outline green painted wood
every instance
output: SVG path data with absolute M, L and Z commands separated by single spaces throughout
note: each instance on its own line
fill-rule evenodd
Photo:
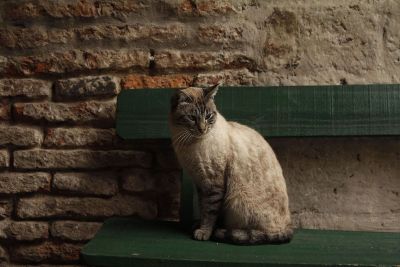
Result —
M 400 135 L 400 85 L 394 84 L 392 85 L 357 85 L 335 86 L 303 86 L 281 87 L 231 87 L 221 88 L 216 98 L 217 106 L 221 113 L 229 120 L 234 120 L 257 129 L 263 136 L 347 136 L 370 135 Z M 117 132 L 124 139 L 148 139 L 169 138 L 169 133 L 167 125 L 167 118 L 169 107 L 169 98 L 174 90 L 168 89 L 146 89 L 142 90 L 126 90 L 121 92 L 118 98 L 117 121 Z
M 142 222 L 129 219 L 109 219 L 95 237 L 82 249 L 82 256 L 86 263 L 92 266 L 104 266 L 123 267 L 136 266 L 159 267 L 183 267 L 194 266 L 199 267 L 208 266 L 223 267 L 284 266 L 392 266 L 400 264 L 400 233 L 355 232 L 312 230 L 298 230 L 291 243 L 283 245 L 238 246 L 207 241 L 203 242 L 192 240 L 187 232 L 182 231 L 176 223 L 166 222 Z

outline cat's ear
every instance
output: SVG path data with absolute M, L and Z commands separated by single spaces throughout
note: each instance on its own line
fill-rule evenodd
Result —
M 206 101 L 213 100 L 215 96 L 218 91 L 220 84 L 221 83 L 217 83 L 217 84 L 211 86 L 207 88 L 202 89 L 204 90 L 205 99 L 208 100 Z
M 190 103 L 191 99 L 190 97 L 181 90 L 175 90 L 175 91 L 171 98 L 171 111 L 174 111 L 177 107 L 179 104 L 186 103 Z

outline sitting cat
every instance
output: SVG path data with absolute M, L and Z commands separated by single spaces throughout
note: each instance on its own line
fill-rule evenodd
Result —
M 281 167 L 273 151 L 263 137 L 253 129 L 235 122 L 229 122 L 217 111 L 214 99 L 218 89 L 218 84 L 209 88 L 190 87 L 182 90 L 177 90 L 171 100 L 171 107 L 169 122 L 173 145 L 179 162 L 186 172 L 193 178 L 199 194 L 200 214 L 200 227 L 194 231 L 193 236 L 196 240 L 207 240 L 212 236 L 216 241 L 245 245 L 271 243 L 285 243 L 291 240 L 293 233 L 291 223 L 286 186 Z M 222 222 L 221 228 L 216 226 L 217 219 Z

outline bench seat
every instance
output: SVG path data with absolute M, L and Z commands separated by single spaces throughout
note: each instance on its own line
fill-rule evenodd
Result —
M 312 230 L 297 230 L 291 243 L 283 245 L 239 246 L 208 241 L 201 242 L 192 240 L 189 233 L 183 230 L 179 224 L 174 222 L 151 222 L 122 218 L 108 220 L 95 238 L 85 247 L 82 253 L 85 261 L 92 266 L 104 266 L 127 267 L 132 266 L 165 267 L 216 266 L 214 267 L 281 266 L 392 266 L 400 263 L 400 233 L 391 233 L 336 231 Z

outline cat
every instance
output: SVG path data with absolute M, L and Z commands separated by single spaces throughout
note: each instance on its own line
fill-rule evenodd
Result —
M 171 99 L 171 107 L 169 117 L 169 125 L 173 146 L 179 162 L 183 168 L 193 179 L 198 191 L 200 211 L 200 225 L 193 233 L 193 238 L 197 240 L 207 240 L 211 238 L 217 241 L 243 245 L 268 244 L 277 244 L 290 242 L 293 236 L 286 185 L 280 165 L 271 147 L 259 133 L 248 127 L 235 122 L 226 121 L 224 117 L 217 111 L 214 98 L 218 90 L 219 84 L 207 88 L 191 87 L 184 89 L 176 90 Z M 217 227 L 217 220 L 223 224 Z

